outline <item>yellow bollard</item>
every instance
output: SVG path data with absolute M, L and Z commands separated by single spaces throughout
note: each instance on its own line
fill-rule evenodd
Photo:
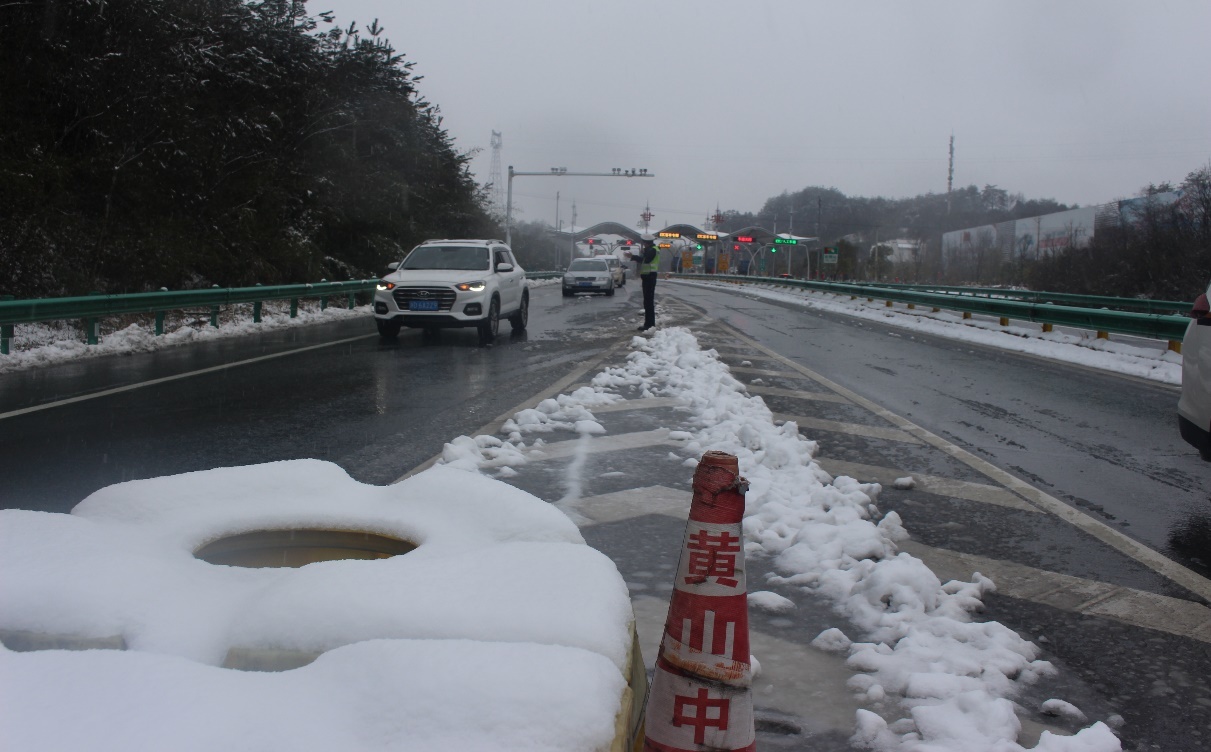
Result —
M 1000 326 L 1005 327 L 1009 325 L 1009 319 L 1006 317 L 1000 317 L 999 322 Z
M 1042 333 L 1051 333 L 1053 330 L 1053 324 L 1047 323 L 1042 323 Z
M 1168 340 L 1168 350 L 1176 353 L 1181 355 L 1182 349 L 1182 342 L 1174 340 Z
M 1109 333 L 1105 331 L 1098 331 L 1096 335 L 1097 339 L 1109 340 Z
M 973 317 L 972 316 L 971 312 L 964 311 L 962 315 L 963 320 L 964 319 L 970 319 Z

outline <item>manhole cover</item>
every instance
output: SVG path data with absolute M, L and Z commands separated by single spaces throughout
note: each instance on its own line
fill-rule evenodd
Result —
M 408 541 L 367 532 L 323 529 L 291 529 L 287 530 L 261 530 L 225 537 L 211 542 L 194 552 L 195 557 L 212 564 L 247 567 L 298 567 L 321 561 L 356 559 L 366 560 L 387 558 L 409 552 L 417 547 Z

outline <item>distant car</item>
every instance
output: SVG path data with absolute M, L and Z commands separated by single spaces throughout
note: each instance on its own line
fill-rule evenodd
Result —
M 379 333 L 383 338 L 395 338 L 402 327 L 423 328 L 429 333 L 448 327 L 476 327 L 481 345 L 490 344 L 497 336 L 500 318 L 507 318 L 515 332 L 524 330 L 528 322 L 529 295 L 524 271 L 513 257 L 510 248 L 498 240 L 464 240 L 429 240 L 414 248 L 401 262 L 389 265 L 393 271 L 380 280 L 375 294 L 374 313 Z
M 1178 404 L 1178 422 L 1182 438 L 1198 449 L 1203 460 L 1211 461 L 1211 306 L 1208 301 L 1211 296 L 1211 285 L 1207 291 L 1198 297 L 1190 314 L 1192 320 L 1189 324 L 1182 345 L 1183 367 L 1181 395 Z
M 609 255 L 595 257 L 605 260 L 613 276 L 615 287 L 621 287 L 625 285 L 625 268 L 620 260 L 617 256 Z
M 594 292 L 601 293 L 607 296 L 613 296 L 615 289 L 615 278 L 606 260 L 602 258 L 580 258 L 572 261 L 563 278 L 562 288 L 564 297 L 569 297 L 579 292 Z

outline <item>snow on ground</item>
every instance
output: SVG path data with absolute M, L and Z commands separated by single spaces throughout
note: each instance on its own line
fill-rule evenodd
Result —
M 588 386 L 556 399 L 560 427 L 574 432 L 585 411 L 626 391 L 637 397 L 673 397 L 691 409 L 693 430 L 671 433 L 688 465 L 709 448 L 735 454 L 749 483 L 744 524 L 747 555 L 771 557 L 778 572 L 772 583 L 799 587 L 829 598 L 854 628 L 851 636 L 836 628 L 826 630 L 812 644 L 845 655 L 854 673 L 849 685 L 867 708 L 858 712 L 854 743 L 889 752 L 968 752 L 975 750 L 1018 751 L 1019 723 L 1012 700 L 1021 688 L 1055 672 L 1036 646 L 1000 623 L 973 621 L 984 593 L 995 590 L 994 582 L 975 572 L 970 582 L 940 580 L 922 561 L 897 549 L 896 542 L 908 537 L 896 513 L 880 514 L 875 503 L 882 487 L 843 476 L 831 477 L 812 459 L 818 444 L 802 437 L 793 421 L 775 426 L 769 409 L 759 397 L 750 397 L 713 350 L 703 352 L 688 329 L 674 328 L 635 338 L 624 366 L 603 370 Z M 551 430 L 551 422 L 522 411 L 504 427 L 509 439 L 498 444 L 462 437 L 448 447 L 447 459 L 464 467 L 498 468 L 498 455 L 507 445 L 511 464 L 523 463 L 528 450 L 523 441 L 526 432 Z M 1050 752 L 1113 752 L 1122 747 L 1106 723 L 1097 722 L 1070 738 L 1044 732 L 1035 750 Z M 765 608 L 785 606 L 767 594 L 754 594 L 754 605 Z M 1068 711 L 1057 702 L 1047 707 Z
M 609 747 L 626 680 L 633 618 L 627 588 L 612 561 L 587 545 L 566 516 L 526 492 L 463 470 L 440 466 L 386 488 L 360 484 L 331 462 L 302 460 L 205 471 L 118 484 L 95 492 L 67 514 L 0 510 L 0 632 L 7 640 L 35 635 L 69 636 L 73 640 L 119 639 L 127 650 L 0 650 L 0 674 L 7 689 L 0 713 L 6 748 L 26 750 L 233 749 L 374 750 L 596 750 Z M 412 551 L 384 559 L 323 561 L 298 568 L 250 568 L 212 564 L 194 557 L 194 551 L 217 539 L 253 531 L 303 528 L 365 531 L 418 544 Z M 295 670 L 273 673 L 227 669 L 234 651 L 319 658 Z
M 884 323 L 932 335 L 1129 375 L 1180 386 L 1182 356 L 1174 352 L 1097 339 L 1092 335 L 1080 336 L 1058 332 L 1043 333 L 1037 327 L 1015 326 L 1001 327 L 998 322 L 962 318 L 961 314 L 943 311 L 935 313 L 925 309 L 887 308 L 884 302 L 868 303 L 863 297 L 850 301 L 849 296 L 785 288 L 767 284 L 748 283 L 743 286 L 745 293 L 769 300 L 791 303 L 811 309 L 833 312 L 878 323 Z M 685 285 L 736 290 L 735 284 L 683 280 L 677 283 Z
M 348 318 L 370 318 L 373 309 L 369 305 L 348 309 L 332 305 L 321 311 L 318 301 L 303 300 L 300 304 L 297 318 L 289 318 L 289 301 L 264 301 L 261 324 L 252 322 L 252 304 L 240 304 L 222 309 L 218 328 L 210 326 L 209 312 L 202 313 L 179 311 L 166 311 L 164 336 L 156 336 L 153 315 L 134 315 L 102 319 L 100 343 L 87 346 L 84 332 L 76 320 L 49 321 L 15 325 L 10 355 L 0 355 L 0 373 L 60 363 L 80 358 L 149 351 L 195 342 L 252 335 L 271 330 L 310 325 Z M 560 279 L 526 280 L 530 288 L 560 284 Z M 366 334 L 374 332 L 371 322 Z

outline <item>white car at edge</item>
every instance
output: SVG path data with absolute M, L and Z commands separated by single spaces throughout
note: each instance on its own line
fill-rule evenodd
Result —
M 1208 303 L 1211 292 L 1211 287 L 1195 301 L 1191 314 L 1192 320 L 1189 324 L 1183 342 L 1183 365 L 1182 388 L 1178 406 L 1178 422 L 1182 438 L 1198 449 L 1203 459 L 1211 462 L 1211 307 Z

